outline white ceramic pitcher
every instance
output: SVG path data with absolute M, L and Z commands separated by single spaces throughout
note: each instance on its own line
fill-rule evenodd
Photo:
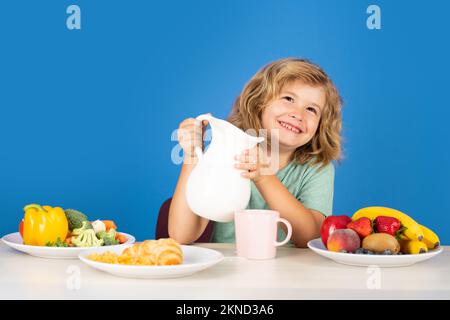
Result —
M 215 118 L 207 114 L 203 114 L 195 118 L 199 121 L 207 120 L 211 126 L 212 134 L 212 141 L 204 154 L 201 148 L 197 147 L 195 151 L 198 158 L 198 162 L 188 178 L 186 190 L 186 196 L 187 202 L 191 210 L 198 215 L 213 221 L 224 222 L 228 222 L 233 220 L 235 211 L 242 210 L 246 208 L 250 199 L 251 191 L 250 180 L 245 178 L 239 174 L 243 171 L 233 167 L 236 162 L 234 157 L 241 154 L 242 150 L 253 148 L 265 138 L 251 136 L 227 121 Z

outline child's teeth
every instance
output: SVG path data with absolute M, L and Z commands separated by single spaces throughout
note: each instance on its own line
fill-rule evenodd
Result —
M 300 133 L 298 132 L 300 131 L 290 125 L 286 123 L 282 122 L 280 122 L 282 126 L 296 133 Z

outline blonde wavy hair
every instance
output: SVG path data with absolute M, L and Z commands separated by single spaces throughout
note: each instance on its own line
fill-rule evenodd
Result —
M 288 58 L 270 63 L 261 69 L 247 82 L 242 91 L 235 101 L 228 119 L 231 123 L 245 131 L 251 129 L 258 131 L 262 128 L 262 115 L 267 105 L 281 93 L 283 86 L 295 80 L 299 80 L 308 85 L 315 87 L 322 87 L 326 95 L 326 101 L 316 133 L 308 143 L 296 149 L 291 160 L 296 160 L 303 165 L 311 160 L 313 164 L 320 164 L 320 168 L 335 160 L 340 160 L 342 155 L 341 144 L 341 137 L 342 119 L 341 114 L 342 100 L 334 84 L 325 72 L 318 66 L 304 59 Z

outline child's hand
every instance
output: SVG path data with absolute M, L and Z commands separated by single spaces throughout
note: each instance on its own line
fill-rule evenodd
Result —
M 254 147 L 256 148 L 248 149 L 244 150 L 240 155 L 235 155 L 235 160 L 239 161 L 235 164 L 235 168 L 245 170 L 241 174 L 242 177 L 250 179 L 256 182 L 266 175 L 267 175 L 269 170 L 270 164 L 264 161 L 263 160 L 261 155 L 262 153 L 259 146 Z
M 184 151 L 185 156 L 185 160 L 191 160 L 196 159 L 195 148 L 199 147 L 203 149 L 203 137 L 205 132 L 205 128 L 208 124 L 208 120 L 203 120 L 202 122 L 198 121 L 194 118 L 187 118 L 180 123 L 178 131 L 178 141 Z

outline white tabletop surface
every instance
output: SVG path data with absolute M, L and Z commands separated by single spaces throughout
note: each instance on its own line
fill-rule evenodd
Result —
M 0 242 L 0 299 L 198 299 L 275 299 L 450 299 L 450 247 L 445 247 L 443 252 L 435 258 L 408 267 L 379 269 L 379 282 L 373 282 L 374 271 L 366 268 L 341 265 L 320 256 L 308 249 L 300 249 L 289 247 L 279 247 L 276 259 L 262 261 L 248 260 L 236 257 L 234 244 L 199 244 L 202 246 L 221 251 L 226 259 L 211 268 L 185 278 L 156 280 L 146 279 L 129 279 L 116 277 L 91 268 L 78 260 L 58 260 L 33 257 L 14 250 Z

